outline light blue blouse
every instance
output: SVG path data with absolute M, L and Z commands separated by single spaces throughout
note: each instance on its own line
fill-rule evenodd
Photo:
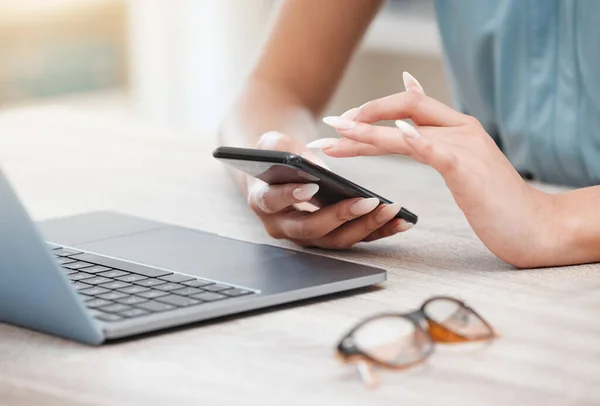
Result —
M 478 118 L 517 169 L 543 181 L 578 186 L 600 184 L 600 0 L 436 0 L 436 10 L 448 67 L 453 79 L 457 106 L 465 112 Z

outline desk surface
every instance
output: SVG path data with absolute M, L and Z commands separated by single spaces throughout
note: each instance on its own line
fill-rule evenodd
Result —
M 317 405 L 524 404 L 529 405 L 600 404 L 600 265 L 517 271 L 495 258 L 475 237 L 436 172 L 406 160 L 393 158 L 332 161 L 335 170 L 419 213 L 419 225 L 407 233 L 341 253 L 329 253 L 350 260 L 383 266 L 389 271 L 388 282 L 381 286 L 261 312 L 98 348 L 94 348 L 0 323 L 0 404 L 144 404 L 256 404 Z M 223 172 L 221 165 L 209 156 L 215 140 L 206 137 L 157 129 L 124 116 L 54 105 L 0 113 L 0 162 L 35 220 L 99 210 L 114 210 L 214 232 L 241 239 L 276 244 L 263 231 Z M 383 311 L 401 311 L 416 307 L 428 296 L 446 294 L 465 299 L 502 332 L 502 337 L 489 346 L 440 346 L 425 365 L 403 372 L 381 372 L 382 388 L 368 392 L 361 384 L 355 370 L 339 364 L 332 356 L 334 343 L 347 328 L 362 317 Z

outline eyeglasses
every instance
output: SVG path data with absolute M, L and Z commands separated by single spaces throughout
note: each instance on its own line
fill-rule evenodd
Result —
M 390 313 L 377 315 L 364 320 L 351 329 L 342 339 L 337 347 L 337 355 L 343 362 L 357 365 L 363 381 L 370 387 L 378 386 L 378 381 L 373 370 L 373 365 L 394 369 L 403 369 L 422 362 L 432 354 L 435 342 L 446 343 L 457 343 L 489 340 L 497 336 L 492 327 L 474 310 L 461 301 L 450 297 L 438 296 L 425 301 L 420 309 L 407 313 Z

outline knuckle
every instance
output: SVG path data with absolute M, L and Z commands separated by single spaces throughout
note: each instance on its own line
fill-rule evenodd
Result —
M 439 167 L 440 171 L 442 171 L 446 173 L 456 170 L 457 167 L 459 163 L 459 159 L 457 157 L 454 153 L 450 153 L 445 155 L 444 156 L 440 161 Z
M 298 221 L 293 234 L 293 237 L 301 240 L 305 240 L 312 239 L 320 237 L 318 227 L 314 223 L 309 221 L 304 220 L 302 221 Z
M 264 225 L 265 230 L 269 236 L 275 239 L 281 239 L 285 237 L 281 231 L 279 227 L 276 226 L 270 222 L 265 222 Z
M 426 143 L 426 144 L 422 146 L 420 151 L 419 151 L 422 156 L 426 158 L 430 158 L 433 154 L 434 150 L 433 144 L 429 143 Z
M 465 117 L 466 124 L 470 126 L 479 127 L 481 127 L 481 124 L 479 120 L 473 116 L 467 115 Z

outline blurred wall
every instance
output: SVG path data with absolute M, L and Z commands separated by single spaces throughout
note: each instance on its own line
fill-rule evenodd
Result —
M 0 0 L 0 103 L 5 104 L 72 93 L 86 92 L 107 88 L 126 86 L 127 76 L 125 39 L 126 33 L 126 5 L 124 0 L 22 0 L 16 1 Z
M 272 0 L 179 0 L 171 2 L 160 0 L 130 0 L 129 5 L 129 21 L 131 57 L 131 92 L 135 110 L 161 125 L 174 125 L 209 133 L 215 132 L 223 113 L 239 89 L 254 60 L 268 28 L 276 3 Z M 334 115 L 369 100 L 402 90 L 402 72 L 407 69 L 420 80 L 431 95 L 449 103 L 449 94 L 444 75 L 431 8 L 410 8 L 406 14 L 407 0 L 400 0 L 403 4 L 399 14 L 391 14 L 384 10 L 383 16 L 388 17 L 374 28 L 360 51 L 353 60 L 335 97 L 328 110 Z M 422 0 L 418 0 L 419 5 L 427 4 Z M 425 27 L 426 31 L 414 32 Z

